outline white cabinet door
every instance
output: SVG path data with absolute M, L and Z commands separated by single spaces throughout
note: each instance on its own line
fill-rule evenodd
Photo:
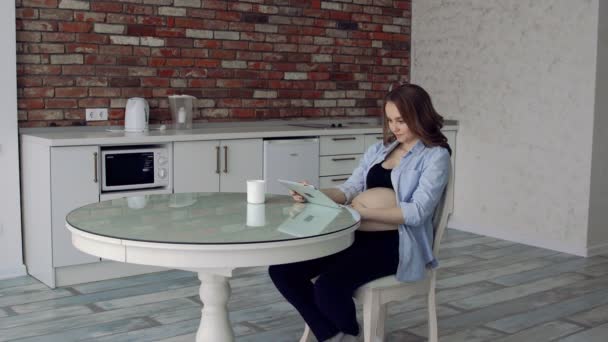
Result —
M 95 146 L 80 146 L 76 147 L 51 147 L 51 192 L 52 214 L 52 236 L 53 266 L 58 267 L 96 262 L 101 259 L 79 251 L 71 244 L 71 235 L 65 226 L 66 215 L 71 211 L 81 206 L 99 201 L 99 148 Z
M 218 140 L 210 141 L 175 142 L 173 155 L 174 163 L 173 176 L 174 193 L 195 192 L 219 192 L 220 162 L 220 145 Z
M 221 192 L 246 192 L 246 180 L 251 179 L 263 179 L 263 143 L 262 139 L 240 139 L 236 140 L 221 140 L 221 158 L 222 162 L 221 166 L 220 189 Z

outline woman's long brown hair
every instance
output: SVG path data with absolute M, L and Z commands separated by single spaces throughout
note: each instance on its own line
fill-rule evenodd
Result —
M 394 141 L 395 137 L 390 130 L 386 118 L 386 114 L 385 109 L 388 102 L 393 103 L 397 108 L 402 118 L 409 128 L 427 147 L 440 146 L 448 149 L 450 156 L 452 152 L 445 136 L 441 131 L 443 124 L 443 117 L 437 113 L 432 104 L 429 94 L 420 86 L 413 84 L 404 84 L 394 87 L 385 97 L 383 103 L 383 110 L 385 115 L 383 127 L 383 138 L 385 145 Z

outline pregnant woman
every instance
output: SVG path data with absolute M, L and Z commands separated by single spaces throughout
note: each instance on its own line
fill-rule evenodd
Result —
M 422 87 L 411 84 L 404 84 L 390 91 L 384 98 L 384 139 L 369 148 L 356 169 L 345 183 L 335 188 L 321 190 L 338 203 L 351 205 L 361 216 L 361 226 L 355 233 L 355 241 L 350 247 L 339 253 L 318 259 L 295 263 L 271 266 L 269 272 L 272 281 L 284 297 L 297 309 L 319 341 L 356 341 L 359 330 L 353 298 L 354 291 L 360 286 L 375 279 L 394 274 L 401 281 L 415 281 L 423 278 L 427 267 L 435 267 L 437 263 L 432 253 L 433 230 L 432 216 L 448 180 L 451 151 L 446 138 L 442 133 L 443 119 L 434 109 L 429 95 Z M 305 200 L 298 193 L 293 193 L 294 200 L 301 202 Z

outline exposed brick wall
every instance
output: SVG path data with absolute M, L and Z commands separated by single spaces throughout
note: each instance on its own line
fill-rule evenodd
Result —
M 189 94 L 197 97 L 194 121 L 336 116 L 367 116 L 380 114 L 379 102 L 391 82 L 409 79 L 411 0 L 339 0 L 333 1 L 307 0 L 254 0 L 232 1 L 204 0 L 90 0 L 16 0 L 17 20 L 18 101 L 20 126 L 84 125 L 85 107 L 109 107 L 110 121 L 95 124 L 122 125 L 127 98 L 137 96 L 147 98 L 151 108 L 151 123 L 171 122 L 167 98 L 171 94 Z

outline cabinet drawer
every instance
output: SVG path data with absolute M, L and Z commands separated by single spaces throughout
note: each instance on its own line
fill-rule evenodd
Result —
M 366 152 L 368 148 L 374 144 L 383 140 L 383 135 L 381 134 L 366 134 L 364 137 L 364 147 Z
M 344 175 L 340 175 L 330 176 L 320 177 L 320 188 L 328 188 L 336 186 L 344 183 L 350 176 L 350 174 L 346 174 Z
M 320 176 L 340 175 L 347 174 L 351 174 L 352 172 L 359 163 L 362 154 L 352 154 L 350 155 L 346 155 L 326 156 L 320 157 Z
M 320 137 L 320 155 L 352 154 L 358 154 L 364 152 L 364 135 L 339 135 L 337 136 L 324 136 Z

